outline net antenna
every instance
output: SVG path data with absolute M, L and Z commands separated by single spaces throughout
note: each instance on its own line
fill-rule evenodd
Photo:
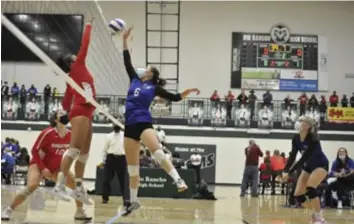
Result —
M 109 113 L 105 110 L 104 110 L 102 106 L 94 100 L 92 96 L 87 96 L 82 88 L 67 74 L 45 53 L 18 28 L 2 13 L 1 17 L 1 21 L 4 26 L 15 36 L 24 44 L 35 54 L 45 63 L 52 69 L 55 74 L 59 75 L 64 78 L 64 80 L 82 96 L 87 99 L 87 101 L 97 108 L 102 113 L 115 124 L 119 126 L 124 130 L 124 125 L 115 118 Z

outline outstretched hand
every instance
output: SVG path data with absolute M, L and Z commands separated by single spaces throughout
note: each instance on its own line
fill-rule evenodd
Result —
M 127 40 L 130 35 L 132 30 L 133 30 L 133 26 L 130 27 L 124 31 L 123 35 L 123 39 L 126 40 Z
M 197 96 L 198 95 L 200 94 L 200 90 L 197 88 L 191 88 L 193 89 L 189 89 L 189 93 L 195 92 Z

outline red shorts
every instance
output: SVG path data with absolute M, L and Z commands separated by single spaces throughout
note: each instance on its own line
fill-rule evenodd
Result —
M 75 117 L 78 116 L 84 116 L 90 119 L 91 120 L 93 119 L 93 115 L 95 111 L 95 107 L 89 104 L 75 104 L 77 105 L 73 105 L 71 109 L 69 114 L 69 118 L 70 120 Z
M 45 164 L 46 168 L 52 173 L 55 173 L 60 171 L 60 163 L 51 163 L 49 164 Z M 33 160 L 31 160 L 30 163 L 30 165 L 35 164 L 37 164 L 37 162 Z

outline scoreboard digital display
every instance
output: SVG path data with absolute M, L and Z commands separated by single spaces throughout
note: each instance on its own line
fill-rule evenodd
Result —
M 234 32 L 232 36 L 232 55 L 231 88 L 259 89 L 263 89 L 282 90 L 286 91 L 295 89 L 295 91 L 317 91 L 318 74 L 318 37 L 315 35 L 303 35 L 291 34 L 289 28 L 283 25 L 277 25 L 272 28 L 270 34 L 262 33 L 244 33 Z M 289 85 L 293 86 L 290 89 Z M 298 85 L 298 88 L 293 87 Z

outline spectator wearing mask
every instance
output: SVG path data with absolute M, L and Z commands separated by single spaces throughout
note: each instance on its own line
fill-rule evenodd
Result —
M 349 100 L 348 99 L 345 93 L 342 97 L 341 102 L 341 107 L 348 107 Z
M 51 88 L 49 84 L 47 84 L 44 89 L 43 91 L 44 97 L 44 106 L 45 114 L 48 115 L 49 109 L 49 104 L 51 96 Z
M 338 105 L 339 99 L 336 93 L 336 91 L 333 91 L 333 93 L 330 97 L 329 100 L 331 108 L 332 107 L 337 107 Z
M 7 99 L 7 98 L 9 94 L 9 89 L 8 82 L 6 81 L 2 84 L 1 93 L 2 100 Z
M 316 94 L 312 94 L 308 102 L 309 109 L 310 108 L 312 108 L 317 109 L 319 105 L 318 101 L 315 95 Z
M 159 125 L 156 129 L 157 136 L 159 140 L 162 145 L 162 146 L 166 146 L 166 135 L 164 129 L 163 131 Z
M 350 100 L 350 104 L 353 109 L 354 107 L 354 92 L 353 92 L 351 97 Z
M 280 151 L 278 150 L 274 150 L 274 153 L 272 157 L 271 158 L 272 172 L 273 170 L 272 177 L 272 195 L 275 195 L 275 188 L 276 178 L 280 175 L 281 175 L 285 167 L 284 158 L 280 155 Z M 282 185 L 282 189 L 281 193 L 284 194 L 284 185 Z
M 123 141 L 124 143 L 124 134 L 119 126 L 113 124 L 113 131 L 107 135 L 105 143 L 103 150 L 103 155 L 102 162 L 99 166 L 104 168 L 104 175 L 103 188 L 102 203 L 106 204 L 109 201 L 110 187 L 111 182 L 116 173 L 118 178 L 120 186 L 120 189 L 122 193 L 123 202 L 124 206 L 128 203 L 130 199 L 129 192 L 129 177 L 127 169 L 127 164 L 125 155 L 125 151 Z
M 284 108 L 288 108 L 289 106 L 292 107 L 292 102 L 295 100 L 291 99 L 290 95 L 286 95 L 288 96 L 284 99 Z
M 237 98 L 239 105 L 243 104 L 243 105 L 247 104 L 248 99 L 247 95 L 246 95 L 244 90 L 241 90 L 241 92 L 238 96 Z
M 264 106 L 271 107 L 272 103 L 273 97 L 269 90 L 267 90 L 266 93 L 263 94 L 263 102 Z
M 214 90 L 214 91 L 210 98 L 210 101 L 215 102 L 219 102 L 220 101 L 220 97 L 217 90 Z
M 32 99 L 36 97 L 38 92 L 37 88 L 33 85 L 35 84 L 30 85 L 32 86 L 27 90 L 27 92 L 29 95 L 30 99 Z
M 330 190 L 335 190 L 337 191 L 338 201 L 338 208 L 340 209 L 343 207 L 342 202 L 345 196 L 345 193 L 351 190 L 354 186 L 354 160 L 349 157 L 348 154 L 347 150 L 342 147 L 338 149 L 337 156 L 336 160 L 332 163 L 331 172 L 330 170 L 329 176 L 335 177 L 337 178 L 336 182 L 333 183 L 328 187 L 332 189 Z
M 232 119 L 232 114 L 231 116 L 232 112 L 233 102 L 235 98 L 235 97 L 232 92 L 233 91 L 229 90 L 227 95 L 225 97 L 226 105 L 227 115 L 227 119 Z
M 300 116 L 301 116 L 305 115 L 306 111 L 306 106 L 308 102 L 308 98 L 305 92 L 303 92 L 301 96 L 298 98 L 300 105 Z
M 326 99 L 324 95 L 321 95 L 320 106 L 319 105 L 320 113 L 321 120 L 325 120 L 324 119 L 326 113 L 327 107 L 327 103 Z
M 11 88 L 11 94 L 13 98 L 13 99 L 18 100 L 19 96 L 20 89 L 19 88 L 16 82 L 14 82 L 12 87 Z
M 250 96 L 249 94 L 248 99 L 250 110 L 251 115 L 251 119 L 252 121 L 255 113 L 255 109 L 257 98 L 256 94 L 255 96 L 255 92 L 256 91 L 252 90 L 250 92 Z
M 260 174 L 260 180 L 262 184 L 262 195 L 264 195 L 266 184 L 267 186 L 267 181 L 268 183 L 271 179 L 272 175 L 272 169 L 271 164 L 270 157 L 266 157 L 265 156 L 264 161 L 260 166 L 259 168 Z
M 249 142 L 249 146 L 245 148 L 245 153 L 246 157 L 245 168 L 243 174 L 241 189 L 241 193 L 240 196 L 243 197 L 247 188 L 247 184 L 250 179 L 251 181 L 251 193 L 252 197 L 257 197 L 259 176 L 258 165 L 259 167 L 259 158 L 264 156 L 260 148 L 256 144 L 254 140 L 250 140 Z

